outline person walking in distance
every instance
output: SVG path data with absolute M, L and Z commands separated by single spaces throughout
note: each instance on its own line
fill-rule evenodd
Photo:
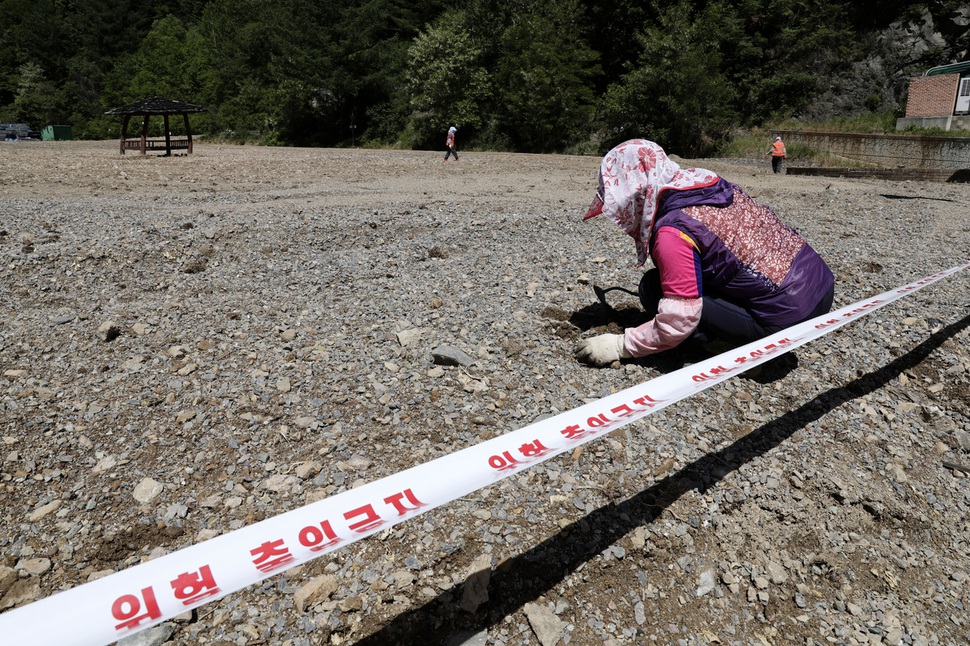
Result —
M 447 132 L 446 143 L 446 153 L 444 157 L 444 161 L 448 160 L 450 155 L 454 155 L 455 161 L 460 160 L 455 148 L 455 134 L 457 130 L 456 126 L 451 126 Z
M 780 173 L 781 171 L 782 163 L 786 156 L 786 152 L 785 145 L 780 136 L 775 138 L 770 150 L 765 155 L 771 155 L 772 165 L 772 169 L 774 173 Z

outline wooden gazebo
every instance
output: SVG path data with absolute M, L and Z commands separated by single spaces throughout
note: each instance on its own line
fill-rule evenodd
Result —
M 150 151 L 165 151 L 165 156 L 170 156 L 173 150 L 184 150 L 188 153 L 192 153 L 192 136 L 188 114 L 206 111 L 202 106 L 156 97 L 152 97 L 147 99 L 116 108 L 105 113 L 109 115 L 120 115 L 124 117 L 120 142 L 120 153 L 124 155 L 126 150 L 138 150 L 143 155 Z M 164 120 L 164 138 L 148 138 L 149 118 L 154 115 L 161 115 Z M 185 134 L 177 137 L 172 137 L 169 126 L 170 115 L 182 115 L 184 120 Z M 128 127 L 132 116 L 142 116 L 142 124 L 140 137 L 128 138 Z

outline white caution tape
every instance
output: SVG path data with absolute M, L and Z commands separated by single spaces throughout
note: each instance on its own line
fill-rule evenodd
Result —
M 60 646 L 64 644 L 105 645 L 157 624 L 449 502 L 597 438 L 821 336 L 970 265 L 970 262 L 789 328 L 781 332 L 498 437 L 385 478 L 138 565 L 0 615 L 0 633 L 6 643 Z

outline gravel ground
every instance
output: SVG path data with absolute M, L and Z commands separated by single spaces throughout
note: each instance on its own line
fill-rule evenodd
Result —
M 0 608 L 8 609 L 482 441 L 646 380 L 693 360 L 684 352 L 600 370 L 576 364 L 570 351 L 578 338 L 640 321 L 635 301 L 612 291 L 610 309 L 598 304 L 590 285 L 636 287 L 634 246 L 608 221 L 579 221 L 592 193 L 597 158 L 469 153 L 444 165 L 438 153 L 236 147 L 199 144 L 194 155 L 169 158 L 118 154 L 115 142 L 0 143 L 0 512 Z M 144 644 L 822 644 L 964 644 L 970 641 L 970 479 L 947 464 L 970 465 L 970 271 L 964 271 L 775 360 L 756 377 L 741 375 L 566 455 L 134 637 Z M 804 233 L 837 273 L 836 308 L 970 260 L 970 185 L 773 176 L 766 162 L 698 161 L 740 184 Z M 430 352 L 447 343 L 476 359 L 469 367 L 435 367 Z

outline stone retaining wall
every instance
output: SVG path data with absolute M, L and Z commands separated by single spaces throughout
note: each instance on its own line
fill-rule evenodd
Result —
M 970 183 L 970 169 L 953 170 L 949 169 L 918 169 L 914 168 L 874 169 L 847 168 L 803 167 L 789 166 L 786 170 L 786 174 L 822 177 L 836 177 L 874 179 L 883 179 L 895 181 L 909 181 L 959 183 Z
M 896 130 L 904 130 L 909 127 L 928 128 L 939 128 L 945 130 L 970 130 L 970 116 L 966 115 L 949 115 L 945 116 L 906 117 L 897 119 L 896 124 Z
M 806 131 L 780 130 L 772 133 L 783 138 L 790 155 L 793 147 L 800 144 L 818 152 L 822 152 L 877 168 L 970 169 L 970 138 L 961 138 L 930 136 L 814 132 Z

